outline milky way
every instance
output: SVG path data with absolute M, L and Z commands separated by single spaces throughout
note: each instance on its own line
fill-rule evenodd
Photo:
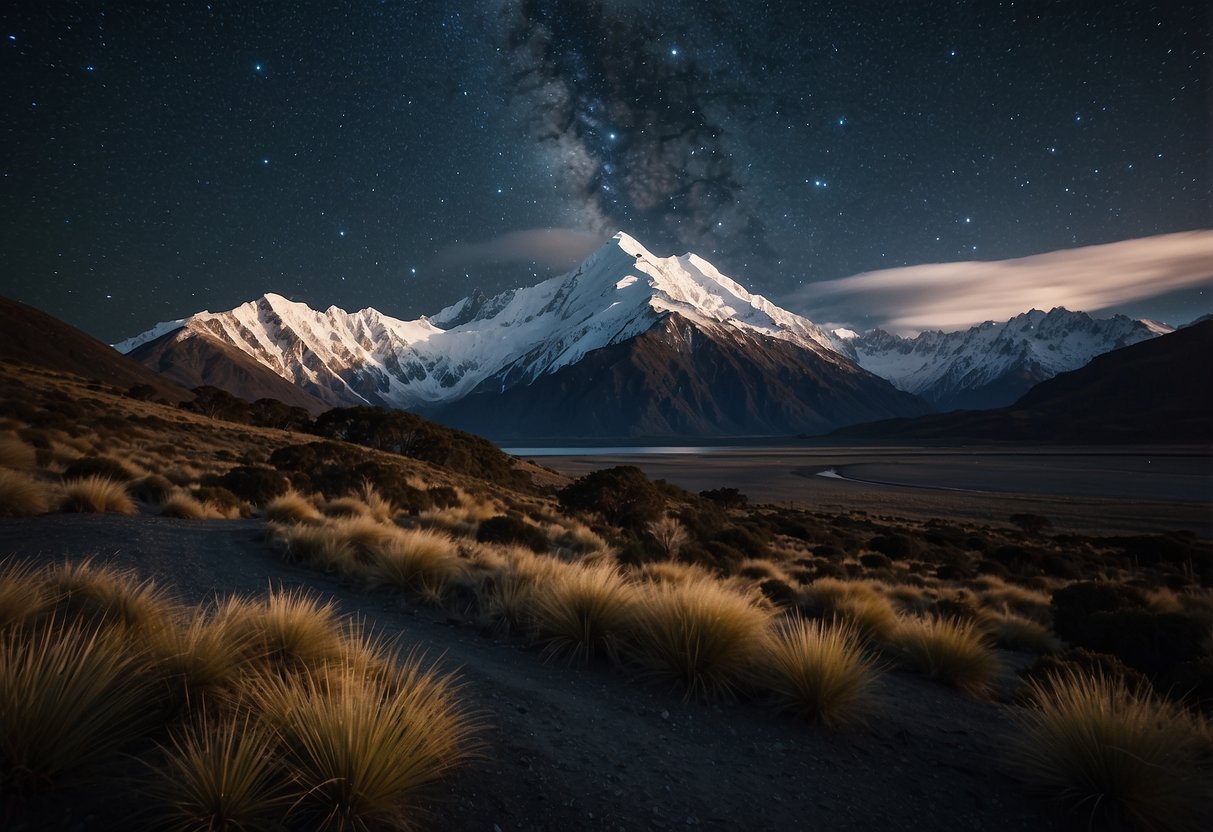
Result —
M 402 318 L 433 312 L 478 288 L 491 292 L 556 275 L 603 235 L 624 229 L 662 256 L 694 250 L 754 291 L 778 301 L 798 297 L 811 284 L 900 266 L 1009 258 L 1213 226 L 1209 132 L 1211 22 L 1205 0 L 823 2 L 688 0 L 251 0 L 234 3 L 140 4 L 110 0 L 9 3 L 0 37 L 0 289 L 111 341 L 205 308 L 226 309 L 269 291 L 317 306 L 374 307 Z M 1129 311 L 1180 323 L 1208 310 L 1208 298 L 1187 291 Z M 859 306 L 852 326 L 870 325 Z

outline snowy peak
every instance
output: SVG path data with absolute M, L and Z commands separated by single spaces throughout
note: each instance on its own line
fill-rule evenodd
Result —
M 1003 323 L 988 321 L 965 331 L 946 333 L 939 331 L 924 332 L 914 338 L 902 338 L 877 329 L 855 338 L 843 338 L 835 333 L 835 346 L 868 370 L 891 381 L 897 388 L 921 395 L 940 409 L 1001 407 L 1010 404 L 1035 383 L 1082 366 L 1100 354 L 1149 339 L 1172 330 L 1164 325 L 1133 320 L 1121 315 L 1101 320 L 1059 307 L 1046 312 L 1034 308 Z
M 534 286 L 513 289 L 489 298 L 479 291 L 431 316 L 412 321 L 398 320 L 371 308 L 350 313 L 333 306 L 321 312 L 272 292 L 226 312 L 201 312 L 177 324 L 180 338 L 208 336 L 244 352 L 269 369 L 332 405 L 367 403 L 411 409 L 435 407 L 461 398 L 476 389 L 522 386 L 581 361 L 590 352 L 627 341 L 658 326 L 668 316 L 677 315 L 696 326 L 737 335 L 790 342 L 825 361 L 855 371 L 854 365 L 834 351 L 831 336 L 810 322 L 751 293 L 698 255 L 658 258 L 631 236 L 620 233 L 591 254 L 577 269 Z M 149 338 L 150 332 L 127 343 Z

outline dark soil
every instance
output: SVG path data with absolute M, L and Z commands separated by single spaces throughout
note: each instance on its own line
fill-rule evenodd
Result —
M 601 666 L 579 669 L 544 662 L 540 652 L 441 611 L 418 607 L 386 594 L 366 594 L 332 578 L 282 562 L 263 540 L 260 521 L 183 521 L 144 516 L 58 516 L 0 521 L 0 555 L 51 561 L 88 558 L 134 569 L 175 590 L 182 599 L 196 603 L 232 593 L 261 596 L 271 586 L 310 587 L 377 630 L 399 636 L 403 650 L 416 645 L 465 680 L 464 697 L 485 720 L 482 755 L 432 791 L 421 826 L 441 830 L 623 830 L 693 828 L 764 830 L 820 829 L 1037 830 L 1059 827 L 1059 818 L 1001 771 L 1001 750 L 1010 726 L 1005 706 L 976 701 L 917 677 L 894 672 L 884 674 L 880 689 L 882 712 L 866 727 L 833 733 L 777 715 L 761 703 L 707 704 L 683 702 L 677 693 L 647 686 Z M 85 782 L 43 798 L 0 822 L 8 830 L 127 828 L 126 797 Z

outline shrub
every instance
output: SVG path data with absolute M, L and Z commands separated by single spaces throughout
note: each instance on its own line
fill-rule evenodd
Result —
M 275 469 L 256 466 L 238 466 L 217 477 L 213 484 L 224 488 L 241 500 L 246 501 L 256 506 L 263 506 L 289 490 L 289 483 L 286 477 Z
M 302 523 L 320 521 L 321 515 L 307 498 L 294 491 L 288 491 L 265 505 L 264 514 L 267 520 L 278 523 Z
M 845 625 L 797 620 L 780 627 L 766 644 L 760 676 L 761 682 L 770 693 L 778 707 L 814 723 L 833 726 L 862 722 L 873 706 L 872 689 L 875 679 L 874 666 L 864 656 L 852 629 Z
M 72 625 L 45 628 L 35 632 L 8 630 L 0 635 L 0 793 L 21 794 L 51 784 L 59 775 L 110 754 L 144 733 L 158 716 L 157 691 L 147 671 L 145 658 L 122 644 L 120 640 L 93 629 Z
M 913 539 L 906 534 L 891 533 L 876 536 L 868 541 L 867 548 L 893 559 L 906 559 L 915 555 L 916 547 Z
M 0 467 L 0 516 L 7 517 L 29 516 L 46 513 L 49 509 L 50 497 L 47 487 L 43 483 L 20 471 Z
M 723 487 L 715 489 L 700 491 L 699 496 L 704 499 L 716 504 L 725 509 L 742 509 L 748 504 L 748 497 L 735 488 Z
M 103 477 L 116 482 L 127 482 L 135 479 L 136 475 L 127 465 L 118 460 L 103 456 L 84 456 L 72 462 L 65 470 L 62 476 L 65 481 L 94 477 Z
M 894 648 L 903 664 L 930 678 L 935 679 L 975 695 L 987 694 L 1001 668 L 999 659 L 974 621 L 944 618 L 917 618 L 904 620 L 893 635 Z
M 60 503 L 60 509 L 65 512 L 88 513 L 109 513 L 132 514 L 136 513 L 136 506 L 128 495 L 123 484 L 103 477 L 87 477 L 69 482 L 65 487 Z
M 239 715 L 232 713 L 209 720 L 204 709 L 199 718 L 171 738 L 150 793 L 157 805 L 153 811 L 157 828 L 183 832 L 202 830 L 252 830 L 277 828 L 291 801 L 276 753 L 276 735 L 249 714 Z
M 1087 825 L 1105 828 L 1175 829 L 1201 829 L 1199 810 L 1206 776 L 1194 739 L 1200 734 L 1199 727 L 1176 707 L 1130 691 L 1123 682 L 1100 675 L 1068 673 L 1045 682 L 1031 682 L 1031 692 L 1035 705 L 1017 714 L 1018 736 L 1013 744 L 1012 765 L 1027 782 L 1087 819 Z
M 476 541 L 484 543 L 494 543 L 508 545 L 523 545 L 538 553 L 546 552 L 548 548 L 548 540 L 543 531 L 516 516 L 502 515 L 486 519 L 479 524 L 476 535 Z
M 149 474 L 131 482 L 128 486 L 128 493 L 135 499 L 143 502 L 160 504 L 172 493 L 174 487 L 172 482 L 160 474 Z
M 665 505 L 665 497 L 638 467 L 632 466 L 618 466 L 613 468 L 596 471 L 580 478 L 557 493 L 559 502 L 566 511 L 598 512 L 610 523 L 627 528 L 638 534 L 642 532 L 646 524 L 660 517 Z
M 327 830 L 408 826 L 414 817 L 411 804 L 419 788 L 438 779 L 467 757 L 474 723 L 458 706 L 453 680 L 425 667 L 419 658 L 411 656 L 386 677 L 366 678 L 348 663 L 334 664 L 301 679 L 264 677 L 254 693 L 256 703 L 284 738 L 287 761 L 302 793 L 298 808 L 315 816 L 308 828 Z
M 632 619 L 634 591 L 623 579 L 615 566 L 607 564 L 582 565 L 578 564 L 563 568 L 556 572 L 553 580 L 537 587 L 532 611 L 539 636 L 546 642 L 546 652 L 551 656 L 563 656 L 573 661 L 587 662 L 602 653 L 613 658 L 618 656 L 623 637 Z
M 750 671 L 768 625 L 769 615 L 753 603 L 752 599 L 725 588 L 715 580 L 643 585 L 637 589 L 636 633 L 632 642 L 637 660 L 653 677 L 670 681 L 683 689 L 687 697 L 720 698 L 733 695 L 741 681 Z

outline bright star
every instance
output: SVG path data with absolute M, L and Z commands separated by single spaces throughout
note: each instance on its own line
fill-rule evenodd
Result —
M 267 157 L 262 159 L 262 164 L 265 165 L 269 165 L 270 161 Z
M 340 237 L 345 237 L 347 233 L 345 230 L 340 230 L 338 233 Z
M 254 66 L 254 71 L 259 73 L 263 71 L 263 64 L 257 62 Z
M 671 56 L 676 57 L 678 56 L 679 52 L 679 50 L 675 47 L 676 48 L 671 48 L 670 52 Z

